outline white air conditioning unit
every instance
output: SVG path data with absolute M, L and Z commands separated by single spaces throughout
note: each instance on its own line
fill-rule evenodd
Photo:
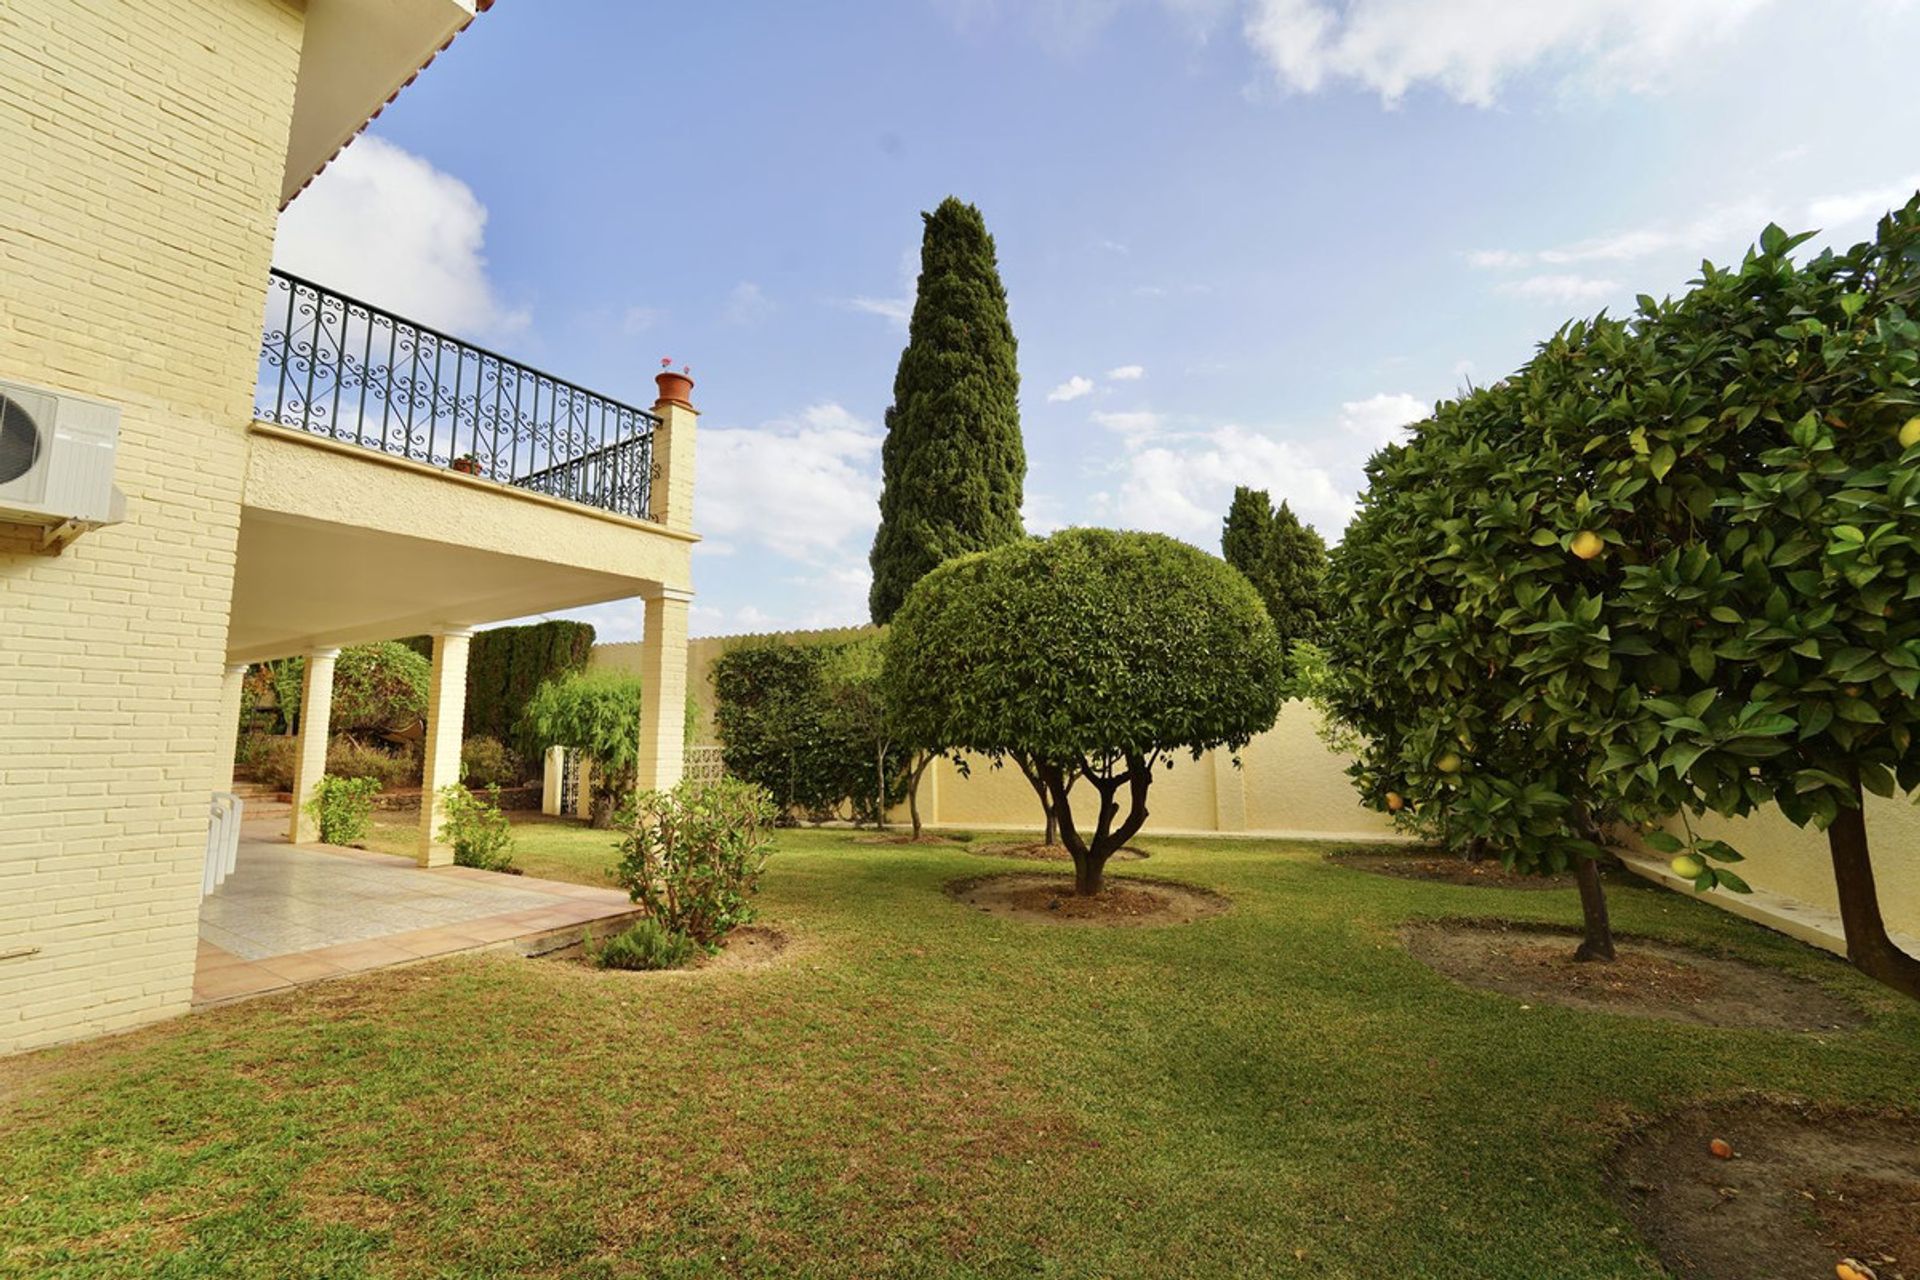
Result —
M 119 407 L 70 394 L 54 392 L 0 380 L 0 521 L 46 526 L 43 543 L 56 551 L 81 532 L 125 519 L 125 498 L 113 485 L 120 415 Z

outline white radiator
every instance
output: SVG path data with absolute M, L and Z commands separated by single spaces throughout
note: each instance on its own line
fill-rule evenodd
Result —
M 235 868 L 244 802 L 237 795 L 221 792 L 212 794 L 210 809 L 210 821 L 203 874 L 202 897 L 211 894 Z

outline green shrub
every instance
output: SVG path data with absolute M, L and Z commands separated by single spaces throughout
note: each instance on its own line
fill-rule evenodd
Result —
M 510 823 L 499 807 L 499 786 L 489 786 L 484 797 L 476 795 L 463 785 L 456 784 L 443 789 L 440 794 L 446 806 L 447 817 L 440 830 L 440 838 L 453 846 L 456 865 L 497 872 L 512 872 L 513 837 Z
M 776 640 L 741 646 L 722 654 L 713 667 L 717 728 L 729 774 L 764 787 L 780 804 L 786 816 L 831 817 L 849 802 L 856 816 L 873 816 L 876 789 L 876 722 L 884 721 L 882 700 L 861 695 L 878 680 L 862 681 L 863 657 L 880 646 L 876 636 L 849 642 L 799 644 Z M 908 753 L 888 743 L 884 752 L 889 804 L 904 798 Z
M 288 791 L 292 788 L 297 739 L 287 736 L 256 733 L 242 736 L 236 756 L 236 765 L 245 770 L 256 783 L 277 791 Z
M 713 783 L 684 782 L 669 792 L 645 791 L 621 811 L 618 822 L 623 834 L 616 877 L 653 921 L 710 949 L 731 929 L 755 917 L 749 898 L 754 894 L 771 850 L 776 809 L 763 787 L 729 777 Z
M 336 663 L 328 728 L 332 734 L 350 736 L 375 736 L 385 732 L 405 730 L 421 724 L 425 719 L 432 665 L 402 642 L 388 641 L 347 647 L 341 651 Z
M 464 733 L 468 737 L 489 737 L 513 748 L 526 758 L 535 758 L 549 744 L 530 741 L 521 736 L 526 708 L 536 692 L 544 683 L 586 670 L 596 635 L 592 625 L 568 620 L 553 620 L 525 626 L 491 628 L 477 633 L 469 643 Z M 418 637 L 405 642 L 422 654 L 431 655 L 431 637 Z
M 373 796 L 380 789 L 378 782 L 370 778 L 345 778 L 323 776 L 306 808 L 319 824 L 319 838 L 322 843 L 345 845 L 365 838 L 369 830 Z
M 329 741 L 326 764 L 327 775 L 342 778 L 371 779 L 383 790 L 418 786 L 421 781 L 422 762 L 416 748 L 409 747 L 396 751 L 341 735 Z
M 682 968 L 693 957 L 697 945 L 686 934 L 671 930 L 648 918 L 636 922 L 623 931 L 610 936 L 602 943 L 596 943 L 590 932 L 584 937 L 584 951 L 596 967 L 629 970 L 660 970 Z
M 598 829 L 612 826 L 616 807 L 634 790 L 638 759 L 642 689 L 639 677 L 617 671 L 605 670 L 578 673 L 543 684 L 526 706 L 525 736 L 546 746 L 558 745 L 582 753 L 592 764 L 590 825 Z
M 517 785 L 525 780 L 526 772 L 519 754 L 492 736 L 481 735 L 467 738 L 463 743 L 461 753 L 461 773 L 463 783 L 470 788 L 483 789 Z

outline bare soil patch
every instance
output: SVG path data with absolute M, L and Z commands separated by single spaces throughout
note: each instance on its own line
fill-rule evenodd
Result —
M 1192 885 L 1133 877 L 1108 877 L 1103 892 L 1088 898 L 1075 894 L 1071 877 L 1036 873 L 1010 873 L 971 878 L 950 883 L 946 889 L 958 902 L 983 912 L 1024 920 L 1075 925 L 1144 926 L 1187 923 L 1223 913 L 1231 904 L 1226 897 Z
M 735 929 L 724 939 L 717 954 L 699 954 L 686 968 L 675 970 L 598 970 L 590 961 L 583 943 L 578 942 L 541 954 L 539 958 L 561 960 L 600 972 L 632 973 L 642 977 L 658 973 L 684 973 L 698 971 L 729 971 L 759 968 L 775 963 L 791 945 L 791 939 L 780 930 L 761 925 L 746 925 Z
M 1712 1026 L 1808 1031 L 1857 1027 L 1865 1021 L 1858 1008 L 1806 980 L 1756 964 L 1643 938 L 1616 935 L 1617 959 L 1610 963 L 1574 961 L 1579 934 L 1572 930 L 1499 921 L 1441 920 L 1415 923 L 1403 929 L 1404 944 L 1416 959 L 1457 982 L 1529 1001 Z
M 1615 1155 L 1609 1177 L 1616 1197 L 1668 1268 L 1684 1280 L 1793 1280 L 1836 1275 L 1836 1264 L 1849 1258 L 1870 1268 L 1879 1280 L 1920 1280 L 1920 1118 L 1910 1115 L 1812 1108 L 1792 1103 L 1752 1098 L 1688 1108 L 1626 1136 Z M 1716 1158 L 1709 1149 L 1716 1137 L 1732 1145 L 1732 1159 Z
M 973 851 L 985 856 L 1007 857 L 1026 860 L 1070 863 L 1072 855 L 1064 845 L 1039 842 L 1013 842 L 980 846 Z M 1111 861 L 1142 861 L 1150 856 L 1148 852 L 1134 846 L 1125 846 L 1112 854 Z
M 1463 858 L 1427 851 L 1409 851 L 1390 853 L 1338 853 L 1329 855 L 1329 860 L 1337 865 L 1391 877 L 1443 883 L 1529 890 L 1576 888 L 1575 877 L 1570 873 L 1540 876 L 1509 871 L 1495 858 L 1472 863 Z

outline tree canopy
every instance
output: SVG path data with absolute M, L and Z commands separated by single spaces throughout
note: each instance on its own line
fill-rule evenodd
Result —
M 1375 740 L 1357 770 L 1366 795 L 1380 804 L 1398 789 L 1502 837 L 1504 854 L 1526 866 L 1582 854 L 1585 831 L 1551 816 L 1576 810 L 1643 823 L 1707 810 L 1738 815 L 1774 803 L 1793 821 L 1828 829 L 1852 957 L 1871 974 L 1920 994 L 1920 965 L 1893 949 L 1878 918 L 1861 814 L 1861 789 L 1888 794 L 1920 783 L 1920 420 L 1920 198 L 1881 221 L 1874 241 L 1795 264 L 1791 253 L 1806 239 L 1770 226 L 1737 269 L 1708 266 L 1681 299 L 1641 298 L 1635 317 L 1568 324 L 1513 378 L 1441 407 L 1410 443 L 1375 458 L 1361 515 L 1335 557 L 1331 596 L 1345 602 L 1335 628 L 1350 713 Z M 1650 832 L 1704 888 L 1742 888 L 1726 843 Z
M 1098 892 L 1106 859 L 1140 829 L 1153 768 L 1177 752 L 1239 747 L 1273 724 L 1279 703 L 1280 647 L 1271 621 L 1246 578 L 1221 561 L 1164 535 L 1075 529 L 952 560 L 917 583 L 891 628 L 882 681 L 899 731 L 909 745 L 968 750 L 997 758 L 1018 754 L 1033 762 L 1051 795 L 1063 842 L 1074 856 L 1080 892 Z M 1089 840 L 1077 829 L 1065 792 L 1076 772 L 1100 793 L 1098 825 Z M 1130 809 L 1122 819 L 1115 796 L 1126 786 Z
M 1284 652 L 1290 653 L 1295 642 L 1316 640 L 1325 610 L 1322 599 L 1328 556 L 1325 542 L 1312 527 L 1301 522 L 1285 501 L 1273 508 L 1268 492 L 1238 485 L 1222 527 L 1222 557 L 1245 575 L 1259 595 L 1275 625 Z
M 950 196 L 924 218 L 921 266 L 907 344 L 898 363 L 891 406 L 886 410 L 879 523 L 870 557 L 873 576 L 869 606 L 874 623 L 886 624 L 918 578 L 953 556 L 1000 545 L 1023 536 L 1021 509 L 1026 462 L 1019 421 L 1017 350 L 992 238 L 978 209 Z
M 615 809 L 636 791 L 642 685 L 638 676 L 610 670 L 586 670 L 550 679 L 535 690 L 524 711 L 523 730 L 528 739 L 544 746 L 558 745 L 581 753 L 593 762 L 591 824 L 596 827 L 611 826 Z

